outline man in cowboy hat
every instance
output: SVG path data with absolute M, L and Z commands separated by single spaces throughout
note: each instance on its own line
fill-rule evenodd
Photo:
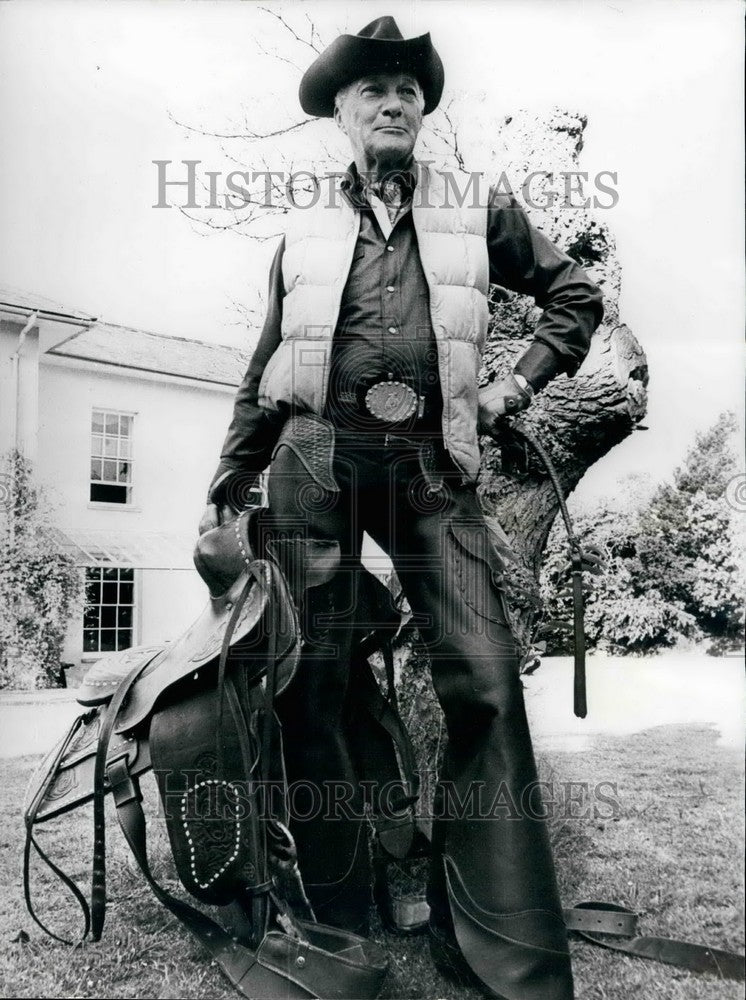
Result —
M 602 314 L 601 294 L 580 268 L 536 231 L 512 197 L 494 194 L 487 205 L 453 204 L 457 181 L 412 157 L 423 116 L 437 108 L 444 84 L 443 66 L 428 35 L 404 40 L 392 17 L 381 17 L 355 35 L 343 35 L 318 57 L 302 78 L 299 101 L 307 114 L 332 118 L 349 139 L 354 159 L 338 189 L 330 189 L 310 210 L 295 209 L 271 267 L 268 312 L 261 336 L 241 386 L 200 531 L 242 506 L 242 496 L 271 461 L 268 502 L 275 521 L 339 543 L 342 562 L 333 582 L 308 591 L 303 614 L 305 646 L 298 673 L 279 702 L 289 782 L 351 788 L 348 810 L 325 816 L 314 810 L 312 790 L 296 812 L 311 817 L 294 824 L 302 875 L 319 919 L 365 932 L 370 898 L 370 876 L 354 729 L 347 715 L 350 637 L 363 532 L 367 532 L 391 557 L 430 657 L 433 682 L 445 716 L 450 743 L 438 793 L 429 890 L 431 950 L 440 968 L 475 978 L 486 993 L 516 1000 L 568 1000 L 573 994 L 569 955 L 547 832 L 530 800 L 537 775 L 501 584 L 502 562 L 489 536 L 474 490 L 480 460 L 478 433 L 490 433 L 503 415 L 524 409 L 553 376 L 577 371 Z M 489 283 L 532 295 L 544 311 L 531 344 L 506 378 L 478 391 L 477 376 L 487 331 Z

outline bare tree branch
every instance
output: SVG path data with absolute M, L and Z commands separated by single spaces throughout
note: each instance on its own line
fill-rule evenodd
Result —
M 312 42 L 317 42 L 319 46 L 323 46 L 323 41 L 319 33 L 315 23 L 306 12 L 305 17 L 309 24 L 311 31 L 311 38 Z
M 287 136 L 296 136 L 308 125 L 317 120 L 311 117 L 293 121 L 293 114 L 287 114 L 288 124 L 266 130 L 257 129 L 253 117 L 256 111 L 246 108 L 241 123 L 218 131 L 182 121 L 169 111 L 169 118 L 175 125 L 192 133 L 220 140 L 220 149 L 227 162 L 236 166 L 245 175 L 237 192 L 221 192 L 218 197 L 224 206 L 211 201 L 204 215 L 177 205 L 181 214 L 196 226 L 213 231 L 232 231 L 261 242 L 275 238 L 280 234 L 263 232 L 262 222 L 288 213 L 294 194 L 300 198 L 310 190 L 311 181 L 304 182 L 303 177 L 297 177 L 290 193 L 288 187 L 295 170 L 291 155 L 274 146 L 279 161 L 270 166 L 265 155 L 257 158 L 258 149 L 252 152 L 251 171 L 246 166 L 246 159 L 228 147 L 240 141 L 258 145 L 264 141 L 280 140 Z M 289 38 L 318 54 L 325 45 L 322 35 L 312 17 L 304 11 L 301 28 L 282 14 L 264 5 L 259 9 L 279 26 L 281 42 L 277 48 L 285 46 Z M 267 43 L 255 37 L 254 42 L 259 52 L 288 65 L 300 76 L 302 69 L 292 58 L 270 48 Z M 327 144 L 321 143 L 322 160 L 333 161 L 337 158 Z M 200 178 L 201 190 L 209 190 Z M 283 176 L 277 176 L 279 167 Z
M 458 136 L 458 128 L 453 118 L 450 113 L 453 103 L 452 99 L 447 105 L 443 106 L 439 109 L 439 114 L 445 119 L 446 127 L 445 128 L 431 122 L 428 125 L 429 131 L 444 143 L 448 148 L 454 157 L 460 169 L 465 170 L 466 166 L 462 152 L 459 145 Z
M 286 63 L 291 66 L 300 73 L 302 73 L 301 67 L 294 61 L 276 52 L 270 53 L 258 38 L 254 38 L 254 43 L 263 54 L 275 58 L 279 61 Z
M 282 230 L 268 233 L 264 233 L 249 229 L 253 224 L 267 218 L 267 214 L 260 205 L 255 205 L 247 217 L 241 218 L 237 217 L 235 210 L 227 208 L 219 210 L 232 213 L 232 218 L 228 220 L 217 220 L 211 216 L 198 217 L 184 206 L 173 205 L 193 226 L 193 231 L 206 236 L 204 229 L 220 232 L 233 232 L 243 237 L 259 242 L 265 242 L 276 238 L 282 235 Z M 278 206 L 272 214 L 279 215 L 285 215 L 289 210 L 287 206 Z M 202 227 L 202 233 L 198 227 Z
M 266 296 L 263 291 L 258 290 L 255 296 L 255 304 L 251 306 L 240 300 L 230 297 L 230 300 L 233 311 L 239 315 L 239 319 L 233 321 L 232 325 L 241 325 L 249 327 L 253 335 L 252 340 L 258 340 L 258 328 L 263 321 L 267 306 Z
M 232 133 L 223 133 L 215 132 L 199 127 L 190 125 L 175 118 L 171 112 L 166 112 L 173 123 L 191 132 L 214 138 L 229 140 L 261 140 L 283 136 L 314 122 L 315 118 L 307 118 L 282 128 L 267 132 L 255 132 L 247 128 L 246 132 Z
M 302 38 L 282 15 L 266 7 L 260 6 L 259 9 L 270 15 L 280 22 L 287 31 L 299 42 L 309 47 L 318 55 L 322 50 L 314 40 L 314 36 L 319 34 L 312 24 L 311 40 Z

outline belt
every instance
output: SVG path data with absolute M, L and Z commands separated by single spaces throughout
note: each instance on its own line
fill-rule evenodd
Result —
M 412 387 L 405 382 L 395 379 L 390 371 L 386 380 L 379 380 L 368 388 L 365 394 L 363 402 L 366 409 L 371 415 L 390 424 L 400 423 L 411 418 L 416 414 L 420 420 L 424 413 L 424 396 L 418 395 Z
M 425 397 L 417 392 L 414 387 L 402 378 L 394 378 L 394 372 L 389 372 L 387 378 L 371 381 L 370 377 L 360 379 L 354 384 L 347 383 L 344 387 L 331 392 L 332 397 L 342 406 L 339 416 L 344 420 L 346 407 L 349 407 L 350 418 L 357 430 L 369 430 L 359 422 L 375 420 L 371 430 L 396 429 L 409 429 L 425 416 Z

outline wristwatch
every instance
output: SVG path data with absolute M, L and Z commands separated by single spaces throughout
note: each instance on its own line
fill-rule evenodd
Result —
M 511 391 L 504 395 L 504 407 L 506 415 L 512 415 L 528 408 L 532 403 L 534 392 L 532 387 L 526 378 L 519 374 L 512 373 L 504 379 L 502 384 L 509 383 Z
M 521 374 L 513 373 L 513 377 L 517 384 L 528 396 L 531 401 L 535 394 L 533 388 L 527 379 Z

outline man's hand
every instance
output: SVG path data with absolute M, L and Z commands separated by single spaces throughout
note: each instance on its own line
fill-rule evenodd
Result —
M 232 520 L 237 516 L 237 512 L 229 505 L 225 504 L 220 507 L 216 504 L 210 502 L 206 507 L 200 520 L 198 530 L 199 536 L 225 522 Z
M 503 417 L 517 413 L 527 408 L 531 403 L 533 396 L 533 391 L 524 376 L 510 374 L 499 382 L 490 384 L 479 391 L 478 421 L 478 433 L 494 435 L 498 428 L 499 422 Z

